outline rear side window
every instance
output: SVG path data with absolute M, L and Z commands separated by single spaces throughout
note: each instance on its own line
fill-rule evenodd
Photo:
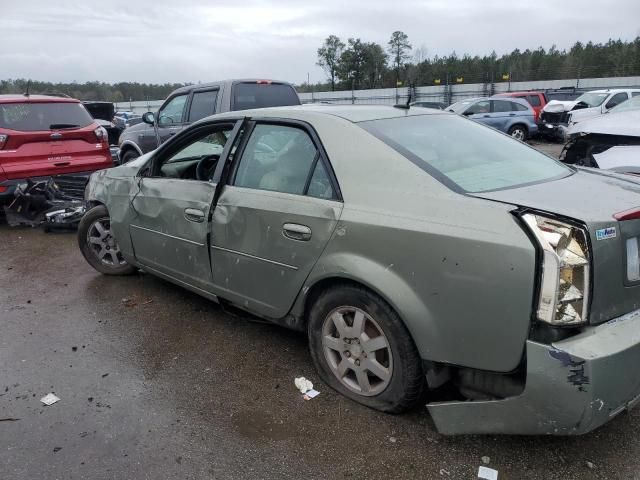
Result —
M 540 99 L 538 95 L 530 95 L 526 97 L 526 99 L 532 106 L 536 107 L 541 105 L 541 103 Z
M 93 124 L 93 120 L 82 104 L 78 103 L 71 103 L 53 102 L 51 103 L 18 103 L 0 104 L 0 128 L 22 131 L 40 131 L 53 129 L 80 128 Z
M 194 93 L 189 116 L 189 122 L 193 122 L 214 114 L 218 94 L 218 90 L 209 90 L 211 91 L 196 92 Z
M 241 110 L 279 106 L 299 105 L 300 101 L 293 87 L 287 84 L 265 83 L 239 83 L 234 85 L 232 110 Z
M 529 111 L 529 109 L 524 105 L 518 103 L 512 102 L 510 102 L 512 107 L 512 110 L 515 111 Z
M 494 100 L 493 102 L 492 100 L 493 106 L 493 112 L 499 113 L 504 112 L 508 112 L 513 111 L 516 109 L 513 107 L 514 103 L 509 101 Z

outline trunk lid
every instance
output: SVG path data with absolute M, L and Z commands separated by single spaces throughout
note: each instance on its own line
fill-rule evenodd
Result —
M 640 220 L 617 221 L 612 215 L 640 206 L 640 181 L 631 176 L 617 174 L 601 170 L 579 169 L 575 174 L 561 179 L 517 188 L 473 194 L 478 197 L 565 216 L 583 222 L 588 229 L 592 251 L 592 297 L 589 317 L 591 323 L 600 323 L 640 308 L 640 282 L 630 282 L 627 278 L 627 240 L 640 237 Z

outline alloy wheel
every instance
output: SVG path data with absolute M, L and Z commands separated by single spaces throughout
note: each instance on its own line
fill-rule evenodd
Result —
M 368 314 L 359 308 L 348 306 L 344 306 L 335 309 L 328 314 L 323 323 L 322 334 L 322 344 L 325 357 L 332 372 L 342 384 L 352 391 L 365 396 L 374 396 L 385 390 L 391 380 L 393 369 L 393 358 L 389 341 L 379 324 Z
M 107 217 L 102 217 L 93 222 L 90 226 L 87 232 L 87 242 L 91 251 L 102 264 L 111 267 L 118 267 L 127 264 L 112 233 L 110 227 L 110 219 Z

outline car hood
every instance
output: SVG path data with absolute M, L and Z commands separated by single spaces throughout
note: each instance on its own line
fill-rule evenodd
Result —
M 571 126 L 568 131 L 569 136 L 580 133 L 588 134 L 592 133 L 599 134 L 640 137 L 640 109 L 636 110 L 632 110 L 615 113 L 610 113 L 584 120 L 577 124 Z M 576 111 L 572 116 L 576 114 Z
M 590 118 L 602 115 L 602 113 L 599 107 L 592 107 L 588 108 L 585 108 L 573 110 L 571 112 L 570 122 L 580 122 Z
M 572 218 L 584 223 L 589 233 L 592 258 L 593 277 L 590 322 L 595 324 L 603 322 L 640 308 L 640 287 L 637 282 L 633 285 L 626 284 L 626 239 L 640 236 L 640 220 L 618 221 L 613 217 L 614 214 L 640 206 L 640 178 L 604 170 L 580 168 L 574 174 L 558 180 L 512 189 L 477 194 L 474 196 Z
M 571 110 L 577 103 L 576 101 L 567 101 L 551 100 L 544 106 L 543 111 L 553 113 L 559 113 Z

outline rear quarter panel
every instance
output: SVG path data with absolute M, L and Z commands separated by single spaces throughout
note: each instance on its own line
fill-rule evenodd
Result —
M 535 251 L 533 245 L 510 212 L 512 206 L 472 198 L 452 192 L 405 158 L 358 127 L 346 123 L 343 128 L 325 130 L 321 124 L 316 125 L 335 170 L 345 201 L 343 213 L 329 244 L 307 280 L 303 292 L 307 291 L 320 280 L 331 278 L 351 279 L 369 287 L 391 304 L 404 321 L 423 359 L 496 371 L 509 371 L 517 367 L 521 360 L 530 325 L 535 287 Z

